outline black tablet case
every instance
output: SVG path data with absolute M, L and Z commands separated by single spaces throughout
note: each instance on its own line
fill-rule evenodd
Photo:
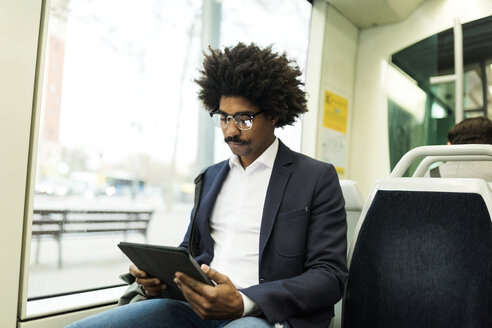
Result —
M 182 293 L 173 280 L 177 271 L 182 272 L 195 279 L 209 285 L 214 285 L 210 279 L 201 269 L 197 263 L 184 248 L 151 245 L 125 242 L 121 242 L 117 245 L 133 263 L 140 269 L 144 271 L 152 277 L 156 277 L 166 284 L 167 288 L 164 296 L 170 298 L 181 300 L 185 300 Z

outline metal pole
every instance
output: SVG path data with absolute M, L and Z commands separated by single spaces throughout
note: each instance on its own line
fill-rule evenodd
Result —
M 196 175 L 200 170 L 214 163 L 215 128 L 212 123 L 207 111 L 201 108 L 200 107 L 198 116 L 198 144 L 197 159 L 195 165 Z M 203 0 L 202 19 L 202 36 L 201 34 L 202 51 L 206 51 L 209 45 L 213 48 L 218 48 L 220 43 L 220 26 L 222 11 L 221 2 L 216 0 Z M 203 60 L 203 56 L 199 56 L 200 60 L 199 67 L 202 68 L 201 60 Z
M 456 17 L 454 20 L 453 35 L 454 33 L 454 48 L 455 70 L 455 74 L 456 78 L 455 83 L 455 122 L 458 123 L 462 121 L 464 117 L 463 108 L 463 44 L 462 27 L 459 18 Z
M 486 65 L 484 60 L 483 59 L 480 63 L 481 76 L 482 88 L 482 105 L 483 115 L 484 117 L 488 117 L 488 93 L 487 78 Z

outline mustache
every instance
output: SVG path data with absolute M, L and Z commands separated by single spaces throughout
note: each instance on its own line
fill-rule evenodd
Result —
M 247 144 L 248 142 L 239 138 L 238 136 L 234 136 L 232 137 L 226 137 L 225 136 L 224 141 L 227 143 L 231 142 L 243 144 Z

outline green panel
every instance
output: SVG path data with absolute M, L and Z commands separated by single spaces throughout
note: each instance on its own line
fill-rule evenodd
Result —
M 424 124 L 417 121 L 415 117 L 409 112 L 390 99 L 388 99 L 388 125 L 390 153 L 390 161 L 391 171 L 394 168 L 403 155 L 413 148 L 423 145 L 425 140 L 424 128 Z M 413 163 L 404 176 L 412 175 L 418 163 Z
M 390 61 L 394 66 L 421 89 L 425 92 L 426 97 L 423 121 L 405 107 L 412 108 L 415 113 L 415 103 L 406 104 L 400 100 L 398 104 L 388 97 L 388 123 L 390 166 L 392 170 L 404 154 L 416 147 L 426 145 L 443 145 L 447 143 L 447 132 L 455 123 L 455 82 L 430 85 L 430 77 L 454 74 L 454 47 L 453 30 L 450 28 L 418 42 L 393 54 Z M 474 116 L 487 115 L 487 109 L 490 103 L 485 100 L 484 91 L 490 88 L 487 75 L 488 66 L 492 57 L 492 15 L 463 25 L 464 93 L 465 118 Z M 405 175 L 411 175 L 419 163 L 414 163 Z M 405 91 L 408 95 L 409 90 L 397 90 L 400 94 Z

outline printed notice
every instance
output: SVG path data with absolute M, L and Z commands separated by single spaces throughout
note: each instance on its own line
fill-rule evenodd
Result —
M 348 106 L 348 99 L 347 99 L 332 92 L 325 90 L 324 107 L 322 128 L 320 132 L 320 141 L 321 150 L 320 154 L 322 159 L 333 164 L 339 174 L 344 174 L 346 165 L 346 136 L 347 128 Z
M 348 103 L 348 99 L 331 92 L 325 90 L 324 116 L 323 117 L 323 126 L 342 133 L 346 133 L 347 129 Z

